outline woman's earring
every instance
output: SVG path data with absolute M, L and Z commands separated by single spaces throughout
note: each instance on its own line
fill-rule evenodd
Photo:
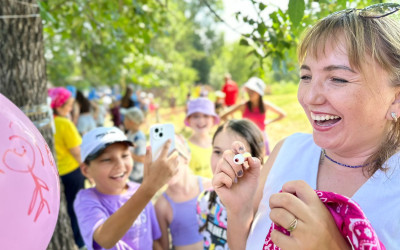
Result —
M 398 118 L 396 113 L 395 112 L 391 112 L 391 117 L 393 118 L 394 122 L 398 122 L 397 121 Z

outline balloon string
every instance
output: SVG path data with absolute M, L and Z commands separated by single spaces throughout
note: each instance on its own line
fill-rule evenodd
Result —
M 19 107 L 22 112 L 31 119 L 32 122 L 36 127 L 36 128 L 40 129 L 47 126 L 51 125 L 53 129 L 53 133 L 54 131 L 53 118 L 53 111 L 50 107 L 48 102 L 47 104 L 33 105 L 28 105 L 20 107 Z M 34 120 L 32 119 L 34 116 L 38 116 L 43 117 L 42 119 L 38 120 Z

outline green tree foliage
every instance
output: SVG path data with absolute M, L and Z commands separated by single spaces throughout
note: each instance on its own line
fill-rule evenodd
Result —
M 216 89 L 221 89 L 222 85 L 224 82 L 224 77 L 225 73 L 229 73 L 232 75 L 232 79 L 236 81 L 240 85 L 241 85 L 248 80 L 250 76 L 259 75 L 258 58 L 252 54 L 252 47 L 242 46 L 238 43 L 229 43 L 222 47 L 220 53 L 214 53 L 212 59 L 214 62 L 213 66 L 211 70 L 210 79 L 211 85 Z
M 287 9 L 283 10 L 266 1 L 248 0 L 254 7 L 257 13 L 257 18 L 246 16 L 240 12 L 236 13 L 238 21 L 246 23 L 252 27 L 252 31 L 247 34 L 243 34 L 240 44 L 252 47 L 254 53 L 260 60 L 259 66 L 263 77 L 270 68 L 274 73 L 275 80 L 289 79 L 293 79 L 297 65 L 296 52 L 297 45 L 304 30 L 321 18 L 339 10 L 347 8 L 361 8 L 383 1 L 369 0 L 341 0 L 337 1 L 323 0 L 316 1 L 308 0 L 289 0 Z
M 113 82 L 118 82 L 125 67 L 124 59 L 128 53 L 137 54 L 142 53 L 148 49 L 147 45 L 158 30 L 158 23 L 162 23 L 166 17 L 164 13 L 157 2 L 120 0 L 116 3 L 112 1 L 78 1 L 52 0 L 39 2 L 42 8 L 42 16 L 45 20 L 46 57 L 48 61 L 48 71 L 49 79 L 58 85 L 78 79 L 82 79 L 93 85 L 101 84 L 105 80 Z M 70 79 L 73 75 L 75 79 Z
M 236 13 L 237 19 L 251 26 L 253 31 L 243 35 L 239 44 L 246 46 L 247 50 L 224 43 L 223 35 L 215 28 L 217 22 L 221 21 L 217 14 L 222 12 L 222 0 L 202 0 L 198 1 L 180 0 L 118 0 L 114 1 L 100 0 L 96 1 L 52 0 L 40 0 L 41 14 L 44 20 L 44 30 L 48 80 L 56 85 L 74 84 L 80 87 L 133 83 L 146 87 L 160 87 L 176 93 L 178 88 L 185 86 L 189 88 L 194 83 L 208 83 L 219 89 L 224 73 L 229 72 L 240 83 L 254 74 L 265 78 L 270 77 L 277 81 L 284 80 L 293 80 L 297 78 L 297 70 L 296 47 L 303 31 L 317 20 L 335 11 L 350 7 L 363 7 L 378 2 L 370 0 L 340 0 L 335 2 L 327 0 L 314 1 L 308 0 L 290 0 L 286 9 L 280 9 L 273 5 L 272 1 L 248 0 L 257 12 L 257 16 L 245 16 L 240 12 Z
M 205 24 L 200 21 L 206 19 L 198 18 L 205 6 L 195 1 L 165 0 L 121 0 L 113 1 L 101 0 L 97 1 L 45 0 L 39 2 L 44 23 L 48 79 L 55 85 L 75 84 L 79 87 L 84 87 L 108 84 L 123 84 L 131 82 L 143 86 L 169 86 L 175 84 L 188 84 L 197 80 L 203 80 L 208 81 L 210 66 L 207 53 L 208 46 L 204 41 L 211 41 L 204 38 L 212 24 L 212 20 Z M 220 0 L 210 1 L 215 7 L 220 6 Z

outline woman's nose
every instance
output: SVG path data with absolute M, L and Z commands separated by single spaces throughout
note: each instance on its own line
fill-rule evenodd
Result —
M 313 105 L 323 104 L 325 101 L 324 91 L 323 87 L 323 83 L 319 81 L 319 83 L 317 79 L 313 80 L 308 84 L 307 85 L 303 91 L 303 99 L 304 103 L 308 104 Z

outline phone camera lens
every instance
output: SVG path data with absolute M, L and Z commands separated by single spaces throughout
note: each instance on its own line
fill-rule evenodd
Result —
M 158 133 L 159 131 L 158 127 L 157 129 L 156 127 L 155 132 Z
M 162 137 L 163 135 L 163 133 L 160 133 L 159 136 Z

